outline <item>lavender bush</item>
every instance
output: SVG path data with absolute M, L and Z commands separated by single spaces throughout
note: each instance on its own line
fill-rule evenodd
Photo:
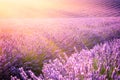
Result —
M 22 67 L 26 70 L 31 70 L 35 72 L 37 74 L 35 75 L 42 73 L 41 71 L 42 69 L 43 63 L 42 63 L 45 58 L 46 58 L 45 55 L 46 54 L 41 53 L 41 54 L 30 52 L 34 50 L 31 50 L 32 48 L 30 50 L 30 46 L 29 49 L 29 50 L 24 50 L 26 46 L 24 38 L 22 35 L 16 35 L 15 37 L 15 34 L 3 34 L 1 35 L 0 36 L 0 80 L 6 80 L 10 79 L 11 74 L 12 75 L 15 76 L 20 77 L 19 71 L 18 68 Z
M 49 60 L 49 62 L 48 63 L 44 63 L 43 70 L 42 69 L 43 74 L 39 75 L 38 77 L 34 75 L 35 74 L 31 71 L 24 71 L 23 68 L 19 68 L 20 72 L 19 74 L 20 74 L 23 80 L 57 80 L 119 80 L 120 78 L 120 39 L 114 39 L 116 40 L 106 42 L 102 44 L 96 45 L 93 49 L 87 50 L 83 50 L 79 53 L 78 51 L 77 53 L 76 47 L 75 50 L 76 52 L 69 57 L 65 54 L 62 57 L 60 56 L 54 60 Z M 18 80 L 17 77 L 13 77 L 12 75 L 11 80 Z

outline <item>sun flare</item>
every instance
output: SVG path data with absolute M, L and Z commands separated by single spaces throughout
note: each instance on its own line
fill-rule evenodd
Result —
M 0 8 L 0 17 L 4 17 L 2 18 L 6 17 L 10 17 L 14 18 L 19 17 L 28 17 L 41 16 L 41 17 L 45 15 L 42 15 L 47 13 L 45 13 L 50 7 L 51 5 L 52 7 L 52 3 L 49 2 L 48 4 L 46 1 L 42 0 L 33 0 L 35 1 L 31 0 L 18 0 L 20 1 L 14 0 L 1 0 L 0 3 L 1 7 Z

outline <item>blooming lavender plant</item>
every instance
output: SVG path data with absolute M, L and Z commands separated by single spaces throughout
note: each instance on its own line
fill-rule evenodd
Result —
M 19 73 L 20 73 L 20 70 L 17 70 L 21 67 L 22 67 L 26 70 L 31 70 L 35 72 L 37 73 L 35 74 L 40 74 L 41 72 L 42 67 L 43 63 L 42 63 L 45 58 L 45 54 L 40 54 L 34 53 L 29 51 L 29 52 L 24 51 L 24 52 L 22 51 L 25 44 L 24 39 L 25 38 L 20 35 L 17 35 L 15 39 L 15 35 L 11 34 L 6 34 L 2 35 L 4 34 L 0 35 L 0 80 L 6 80 L 10 79 L 11 74 L 12 75 L 17 77 L 15 78 L 20 77 L 18 78 L 22 79 Z
M 93 49 L 87 50 L 83 50 L 79 53 L 80 52 L 77 52 L 73 54 L 69 57 L 68 58 L 66 54 L 64 54 L 65 59 L 60 56 L 54 60 L 49 60 L 49 62 L 48 63 L 44 63 L 43 70 L 43 76 L 41 77 L 37 77 L 30 71 L 28 72 L 32 75 L 29 76 L 34 76 L 34 78 L 32 77 L 33 80 L 107 80 L 119 80 L 120 78 L 120 39 L 114 39 L 116 40 L 106 42 L 103 44 L 96 45 Z M 22 72 L 24 73 L 24 71 L 22 68 Z M 17 77 L 15 77 L 10 78 L 13 79 Z M 23 77 L 24 75 L 20 73 Z M 24 76 L 27 77 L 27 76 L 28 75 Z

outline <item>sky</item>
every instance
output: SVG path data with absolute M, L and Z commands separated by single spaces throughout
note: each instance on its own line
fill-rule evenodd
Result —
M 119 16 L 120 4 L 120 0 L 0 0 L 0 18 L 50 18 L 70 18 L 87 17 L 108 17 Z

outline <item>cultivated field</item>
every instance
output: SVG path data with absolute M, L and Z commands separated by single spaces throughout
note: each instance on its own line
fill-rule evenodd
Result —
M 102 78 L 115 79 L 119 79 L 118 75 L 114 77 L 114 76 L 111 77 L 112 73 L 113 72 L 115 68 L 119 68 L 120 64 L 115 61 L 120 60 L 117 58 L 113 58 L 119 55 L 120 47 L 119 42 L 120 44 L 120 39 L 119 41 L 120 35 L 120 18 L 114 17 L 109 18 L 105 17 L 106 18 L 84 18 L 56 19 L 4 19 L 0 20 L 0 74 L 0 80 L 8 80 L 11 78 L 13 80 L 17 80 L 16 77 L 20 79 L 21 80 L 28 80 L 28 78 L 31 78 L 30 80 L 42 80 L 40 79 L 47 80 L 67 80 L 65 79 L 72 80 L 76 80 L 85 79 L 92 80 L 90 79 L 97 80 L 101 80 Z M 80 67 L 74 66 L 72 65 L 75 64 L 74 62 L 70 64 L 69 60 L 72 61 L 71 57 L 72 58 L 81 58 L 82 55 L 84 59 L 77 59 L 79 60 L 83 60 L 84 64 L 75 63 Z M 104 54 L 104 53 L 108 52 L 107 56 L 110 53 L 115 56 L 110 59 Z M 68 68 L 64 67 L 63 66 L 70 66 L 71 64 L 73 72 L 69 71 Z M 106 63 L 102 64 L 101 64 L 101 57 L 103 57 Z M 67 62 L 63 63 L 61 63 L 58 61 L 66 59 Z M 86 68 L 87 66 L 88 68 L 87 72 L 86 73 L 84 69 L 79 70 L 80 68 Z M 101 56 L 97 53 L 95 52 L 99 52 L 103 54 Z M 102 44 L 96 48 L 97 44 L 101 44 L 100 43 Z M 34 71 L 35 76 L 31 77 L 31 74 L 32 76 Z M 110 68 L 106 70 L 105 72 L 104 69 L 109 67 Z M 98 69 L 100 73 L 98 75 L 97 71 Z M 109 73 L 110 72 L 107 73 L 107 70 L 108 70 L 112 71 Z M 38 76 L 39 76 L 40 73 L 42 77 L 35 77 Z M 102 51 L 98 50 L 101 49 L 106 49 Z M 91 58 L 92 53 L 95 55 Z M 113 63 L 109 63 L 113 59 Z M 51 67 L 54 69 L 47 69 Z M 62 73 L 60 71 L 67 71 Z M 111 52 L 108 51 L 110 51 L 109 47 L 111 48 Z M 12 78 L 11 77 L 11 76 L 17 76 Z M 94 68 L 96 70 L 90 70 Z M 112 47 L 112 43 L 113 45 L 115 47 Z M 86 54 L 87 52 L 91 54 Z M 63 69 L 60 67 L 62 65 Z M 110 66 L 110 65 L 114 65 L 115 66 Z M 100 67 L 102 70 L 99 70 Z M 97 58 L 98 56 L 98 60 L 96 60 Z M 30 71 L 28 70 L 32 70 L 32 72 Z M 110 42 L 105 42 L 108 41 Z M 92 50 L 93 52 L 90 51 Z M 57 62 L 56 60 L 57 57 Z M 86 64 L 89 63 L 88 65 Z M 92 66 L 94 67 L 89 67 Z M 119 75 L 119 70 L 118 73 Z M 95 72 L 94 74 L 92 73 Z

